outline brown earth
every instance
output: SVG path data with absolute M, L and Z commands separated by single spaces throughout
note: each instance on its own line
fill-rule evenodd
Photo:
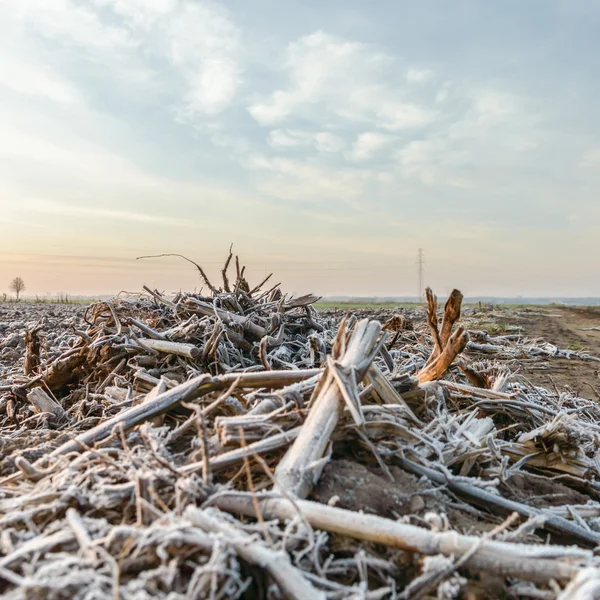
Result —
M 600 328 L 600 307 L 552 307 L 544 308 L 537 307 L 529 309 L 524 309 L 517 314 L 497 319 L 500 324 L 523 327 L 523 333 L 530 338 L 540 338 L 562 349 L 569 349 L 587 353 L 592 356 L 600 357 L 600 330 L 590 330 L 590 328 Z M 541 359 L 511 361 L 511 369 L 522 374 L 535 384 L 552 390 L 556 387 L 557 391 L 570 391 L 583 398 L 600 400 L 600 362 L 573 358 L 572 359 L 550 357 Z

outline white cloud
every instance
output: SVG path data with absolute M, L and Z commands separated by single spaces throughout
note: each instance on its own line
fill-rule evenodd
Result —
M 411 92 L 407 81 L 396 74 L 399 60 L 370 45 L 346 40 L 323 32 L 317 32 L 301 38 L 289 45 L 283 69 L 288 81 L 284 86 L 274 90 L 269 96 L 254 101 L 247 109 L 260 125 L 272 125 L 297 117 L 306 118 L 320 123 L 337 120 L 368 123 L 393 130 L 424 125 L 433 120 L 432 112 L 409 98 Z M 424 70 L 420 75 L 421 79 L 429 77 Z M 418 70 L 413 70 L 411 78 L 417 77 Z
M 371 159 L 381 150 L 392 142 L 394 138 L 385 134 L 377 132 L 365 132 L 360 134 L 359 134 L 353 145 L 351 152 L 348 153 L 348 157 L 352 160 L 357 161 L 362 161 Z
M 430 123 L 435 119 L 434 113 L 430 110 L 413 104 L 401 103 L 386 103 L 377 111 L 380 118 L 380 123 L 383 128 L 394 131 L 413 128 L 421 127 Z
M 19 0 L 18 3 L 3 2 L 2 16 L 9 21 L 14 20 L 23 25 L 29 27 L 44 38 L 53 40 L 64 46 L 84 48 L 91 52 L 100 49 L 114 52 L 120 49 L 133 47 L 135 43 L 126 28 L 110 25 L 102 21 L 98 15 L 89 7 L 70 0 Z
M 349 200 L 359 197 L 363 192 L 366 184 L 377 179 L 377 173 L 367 169 L 334 168 L 309 163 L 305 161 L 278 157 L 273 158 L 258 155 L 248 158 L 247 167 L 260 173 L 260 179 L 257 184 L 259 190 L 272 196 L 288 200 L 309 201 L 328 199 Z
M 346 145 L 342 138 L 329 132 L 319 132 L 314 135 L 314 139 L 315 147 L 321 152 L 329 152 L 333 153 L 341 151 Z
M 189 0 L 93 0 L 87 4 L 69 0 L 20 0 L 15 4 L 0 6 L 0 19 L 15 23 L 14 30 L 24 30 L 24 46 L 50 41 L 56 45 L 72 48 L 70 62 L 92 58 L 95 64 L 101 64 L 124 85 L 147 83 L 151 78 L 148 73 L 152 72 L 163 78 L 164 88 L 173 97 L 181 116 L 192 120 L 215 115 L 230 105 L 239 87 L 241 79 L 240 55 L 241 51 L 240 32 L 231 20 L 226 9 L 216 4 Z M 116 18 L 107 18 L 111 10 Z M 132 76 L 118 76 L 123 71 Z
M 318 151 L 324 153 L 331 153 L 340 152 L 346 145 L 345 141 L 340 137 L 330 132 L 321 131 L 316 133 L 299 130 L 279 129 L 275 129 L 270 132 L 268 138 L 268 142 L 270 146 L 276 149 L 286 149 L 313 146 Z
M 70 104 L 80 102 L 81 98 L 77 88 L 59 76 L 50 69 L 34 61 L 21 58 L 7 48 L 0 46 L 0 86 L 4 86 L 20 94 L 43 97 L 54 102 Z
M 432 70 L 428 69 L 420 69 L 412 67 L 407 70 L 406 79 L 409 83 L 420 84 L 426 83 L 432 80 L 435 75 Z
M 129 221 L 141 223 L 146 223 L 159 224 L 166 227 L 198 228 L 198 225 L 192 221 L 183 219 L 177 219 L 164 214 L 151 214 L 147 212 L 139 212 L 135 211 L 100 208 L 81 205 L 71 204 L 43 199 L 30 199 L 24 201 L 24 207 L 31 212 L 36 212 L 44 214 L 52 214 L 63 215 L 69 217 L 90 217 L 116 221 Z

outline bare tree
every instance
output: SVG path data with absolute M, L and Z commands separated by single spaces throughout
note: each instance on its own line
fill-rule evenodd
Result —
M 15 292 L 17 300 L 18 302 L 20 295 L 20 293 L 25 290 L 25 284 L 22 278 L 20 277 L 15 277 L 12 281 L 10 287 L 11 290 Z

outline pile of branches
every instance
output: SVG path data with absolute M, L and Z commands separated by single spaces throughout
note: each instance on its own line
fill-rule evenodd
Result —
M 95 303 L 85 313 L 86 330 L 74 329 L 68 347 L 44 360 L 42 328 L 28 329 L 23 370 L 0 381 L 0 594 L 7 599 L 293 598 L 298 599 L 462 598 L 475 582 L 491 576 L 502 582 L 504 597 L 600 598 L 600 564 L 593 551 L 600 540 L 599 471 L 600 411 L 596 404 L 538 389 L 502 370 L 468 360 L 469 334 L 459 324 L 462 295 L 454 290 L 440 315 L 436 297 L 428 290 L 427 320 L 415 324 L 400 313 L 385 323 L 366 318 L 323 316 L 313 307 L 317 297 L 287 298 L 278 287 L 250 286 L 238 261 L 229 253 L 218 288 L 196 264 L 209 293 L 165 295 L 146 287 L 143 295 Z M 327 465 L 339 455 L 351 456 L 394 485 L 398 469 L 428 483 L 432 498 L 443 498 L 486 525 L 470 533 L 454 527 L 443 510 L 431 511 L 407 498 L 402 516 L 393 517 L 345 508 L 339 495 L 325 500 L 315 491 L 331 473 Z M 585 503 L 543 509 L 510 495 L 519 478 L 560 486 L 585 499 Z

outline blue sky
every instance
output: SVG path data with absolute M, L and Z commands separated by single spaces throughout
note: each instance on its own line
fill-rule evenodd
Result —
M 215 273 L 231 241 L 256 278 L 273 269 L 288 291 L 327 294 L 415 294 L 415 252 L 422 246 L 426 256 L 426 281 L 442 294 L 456 286 L 468 294 L 600 295 L 600 268 L 598 264 L 600 134 L 598 57 L 600 53 L 600 5 L 594 2 L 534 1 L 315 2 L 155 0 L 0 0 L 0 236 L 0 282 L 21 274 L 32 292 L 103 293 L 138 289 L 144 282 L 167 290 L 195 287 L 195 273 L 176 261 L 135 262 L 137 255 L 166 252 L 186 253 Z

